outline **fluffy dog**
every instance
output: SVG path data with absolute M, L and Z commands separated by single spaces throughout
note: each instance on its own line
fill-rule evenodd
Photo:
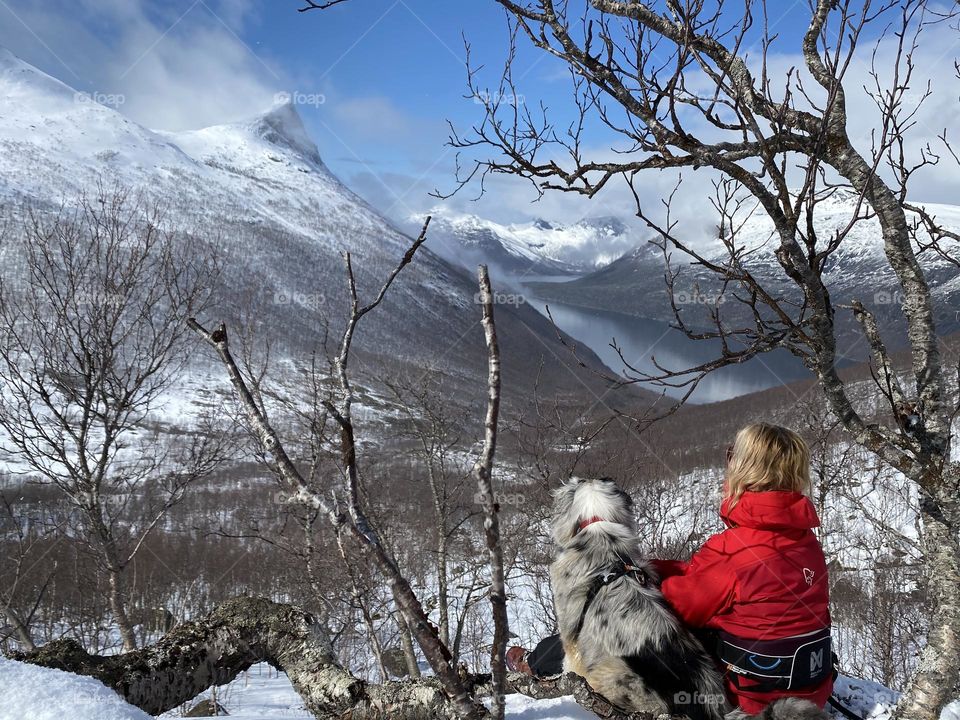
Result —
M 694 720 L 721 720 L 730 710 L 724 691 L 722 677 L 701 643 L 679 622 L 659 591 L 659 580 L 652 565 L 643 560 L 632 511 L 632 500 L 610 480 L 606 478 L 598 480 L 578 480 L 556 490 L 551 534 L 561 549 L 550 569 L 559 627 L 565 655 L 565 669 L 583 676 L 593 689 L 624 711 L 684 714 Z M 773 720 L 819 720 L 827 716 L 812 703 L 791 698 L 775 702 L 761 716 Z M 730 718 L 751 718 L 736 710 Z

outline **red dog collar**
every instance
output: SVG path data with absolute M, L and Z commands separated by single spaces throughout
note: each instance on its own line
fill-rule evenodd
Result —
M 583 530 L 590 525 L 597 522 L 602 522 L 606 519 L 596 516 L 595 516 L 587 520 L 580 520 L 579 525 L 578 532 Z

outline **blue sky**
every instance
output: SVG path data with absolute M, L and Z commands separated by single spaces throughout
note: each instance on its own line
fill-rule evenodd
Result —
M 250 117 L 269 107 L 278 93 L 287 92 L 300 99 L 299 110 L 329 167 L 345 182 L 394 219 L 425 210 L 435 203 L 428 191 L 453 187 L 454 151 L 445 146 L 448 119 L 464 131 L 481 118 L 480 106 L 465 97 L 464 34 L 471 43 L 474 63 L 487 65 L 491 80 L 505 58 L 507 32 L 504 11 L 492 0 L 352 0 L 324 12 L 297 13 L 298 0 L 32 0 L 0 0 L 0 45 L 79 90 L 123 96 L 120 111 L 148 127 L 165 130 L 191 129 Z M 533 193 L 522 183 L 499 179 L 486 199 L 472 204 L 473 191 L 455 198 L 453 206 L 504 221 L 541 217 L 563 221 L 588 215 L 631 214 L 629 196 L 616 186 L 592 203 L 556 194 L 532 206 Z M 570 107 L 569 80 L 559 63 L 523 43 L 516 67 L 524 102 L 545 102 L 558 119 Z M 799 61 L 796 52 L 809 12 L 806 1 L 769 3 L 782 50 L 774 64 L 783 70 Z M 955 29 L 944 28 L 945 33 L 928 36 L 929 70 L 947 90 L 939 96 L 955 110 L 957 94 L 944 53 L 956 40 Z M 919 190 L 927 201 L 952 201 L 960 190 L 956 172 L 928 180 Z M 708 175 L 688 177 L 687 213 L 701 216 Z M 943 106 L 932 108 L 917 142 L 934 137 L 944 116 Z M 653 202 L 672 187 L 673 177 L 651 176 L 645 189 Z M 869 112 L 853 113 L 866 144 L 870 135 Z M 589 139 L 601 153 L 609 147 L 609 136 L 598 132 Z M 853 85 L 866 77 L 867 65 L 862 58 Z
M 429 190 L 452 188 L 455 153 L 446 146 L 449 120 L 462 129 L 479 120 L 481 107 L 467 98 L 464 36 L 472 43 L 475 61 L 501 65 L 508 38 L 504 12 L 494 2 L 425 0 L 355 0 L 325 12 L 297 13 L 298 0 L 255 2 L 247 0 L 58 0 L 40 5 L 30 0 L 0 0 L 0 43 L 24 59 L 78 89 L 125 98 L 119 110 L 148 127 L 165 130 L 191 129 L 250 117 L 269 107 L 279 91 L 301 99 L 298 109 L 328 165 L 340 177 L 393 217 L 433 205 Z M 526 82 L 553 105 L 567 86 L 557 62 L 527 48 L 522 57 Z M 522 215 L 529 198 L 518 204 Z M 498 202 L 489 203 L 496 215 Z

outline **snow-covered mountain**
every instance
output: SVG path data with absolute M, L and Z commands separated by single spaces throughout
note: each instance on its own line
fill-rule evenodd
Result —
M 664 260 L 661 250 L 648 242 L 624 254 L 604 268 L 569 282 L 537 282 L 529 285 L 530 292 L 546 300 L 594 309 L 604 309 L 638 317 L 669 321 L 673 319 L 664 278 Z M 896 327 L 902 323 L 902 296 L 895 277 L 885 258 L 879 223 L 875 219 L 858 223 L 831 257 L 824 274 L 835 306 L 857 299 L 873 310 L 881 322 Z M 778 244 L 771 221 L 759 208 L 743 221 L 737 235 L 737 245 L 745 248 L 744 265 L 767 287 L 781 297 L 797 299 L 797 289 L 785 276 L 774 254 Z M 701 266 L 687 263 L 682 253 L 672 250 L 673 269 L 682 269 L 674 284 L 674 297 L 685 316 L 692 325 L 707 318 L 706 307 L 712 305 L 720 290 L 716 277 Z M 946 333 L 960 328 L 960 273 L 955 265 L 933 253 L 921 253 L 921 263 L 927 272 L 937 305 L 939 330 Z M 840 189 L 818 205 L 815 216 L 815 229 L 821 244 L 838 231 L 846 227 L 855 210 L 857 195 Z M 948 227 L 960 230 L 960 206 L 926 204 L 925 208 Z M 699 242 L 688 239 L 696 247 L 707 248 L 702 251 L 708 260 L 722 264 L 728 255 L 719 240 Z M 731 297 L 721 298 L 721 313 L 731 320 L 746 319 L 744 308 Z M 843 331 L 852 331 L 849 314 L 841 310 L 836 316 Z
M 638 244 L 642 238 L 637 229 L 621 219 L 611 216 L 583 218 L 574 223 L 565 225 L 540 219 L 525 223 L 504 224 L 469 214 L 459 214 L 444 208 L 436 208 L 430 213 L 434 217 L 435 237 L 439 242 L 435 249 L 452 262 L 470 265 L 480 261 L 495 265 L 514 278 L 525 278 L 547 275 L 569 275 L 592 271 L 607 264 Z M 411 218 L 411 226 L 423 221 L 420 216 Z
M 335 333 L 348 308 L 342 251 L 351 251 L 361 295 L 370 298 L 412 242 L 330 173 L 292 104 L 279 104 L 251 120 L 180 133 L 153 132 L 0 49 L 0 203 L 6 216 L 22 204 L 54 208 L 103 183 L 132 188 L 165 206 L 167 222 L 191 236 L 218 240 L 224 260 L 224 281 L 216 312 L 227 321 L 252 320 L 256 331 L 292 356 L 302 355 L 316 343 L 328 322 Z M 359 352 L 416 368 L 434 365 L 466 378 L 481 378 L 486 364 L 474 278 L 430 251 L 430 241 L 400 278 L 382 308 L 365 319 L 356 338 Z M 531 307 L 519 301 L 498 306 L 498 320 L 506 374 L 519 382 L 534 376 L 541 353 L 559 383 L 578 383 L 556 358 L 564 358 L 551 325 Z

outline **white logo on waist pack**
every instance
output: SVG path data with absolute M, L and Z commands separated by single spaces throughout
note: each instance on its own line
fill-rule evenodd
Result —
M 812 585 L 815 574 L 814 571 L 807 568 L 803 568 L 803 573 L 806 584 L 813 586 Z
M 810 675 L 813 676 L 823 667 L 823 660 L 824 652 L 822 648 L 810 655 Z

